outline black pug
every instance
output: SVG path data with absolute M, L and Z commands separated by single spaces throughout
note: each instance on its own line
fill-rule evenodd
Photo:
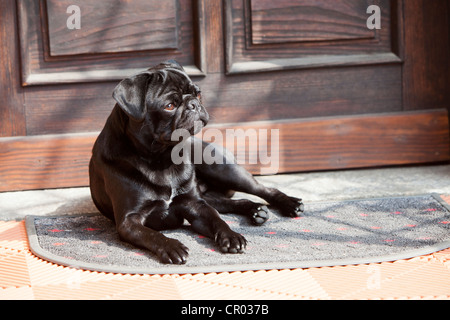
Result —
M 278 190 L 262 186 L 242 167 L 236 164 L 194 164 L 190 161 L 174 164 L 171 156 L 173 148 L 180 141 L 172 141 L 172 133 L 178 129 L 186 129 L 192 136 L 208 123 L 209 116 L 202 103 L 200 89 L 191 80 L 179 64 L 172 60 L 151 68 L 120 82 L 112 94 L 117 103 L 95 143 L 89 167 L 91 196 L 96 206 L 102 214 L 114 221 L 121 240 L 139 247 L 147 249 L 156 254 L 163 264 L 185 264 L 189 249 L 177 240 L 166 237 L 159 231 L 181 227 L 186 219 L 195 231 L 214 240 L 223 253 L 242 253 L 248 243 L 243 236 L 235 232 L 220 218 L 219 213 L 234 213 L 247 216 L 255 225 L 262 225 L 268 218 L 268 210 L 265 205 L 246 200 L 236 200 L 230 199 L 234 191 L 244 192 L 258 196 L 277 208 L 286 217 L 298 217 L 303 210 L 302 200 L 288 196 Z M 189 144 L 200 143 L 203 149 L 210 145 L 198 139 L 191 138 Z M 230 157 L 226 150 L 217 146 L 215 152 L 220 152 L 223 157 Z

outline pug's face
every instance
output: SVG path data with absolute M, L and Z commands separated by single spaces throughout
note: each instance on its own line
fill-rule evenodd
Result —
M 175 62 L 163 63 L 122 81 L 114 90 L 113 96 L 122 110 L 126 113 L 129 118 L 130 133 L 140 141 L 152 144 L 153 148 L 158 144 L 163 147 L 177 144 L 171 138 L 173 132 L 178 129 L 185 129 L 192 135 L 198 133 L 208 122 L 209 116 L 202 103 L 200 88 L 193 83 L 181 66 Z

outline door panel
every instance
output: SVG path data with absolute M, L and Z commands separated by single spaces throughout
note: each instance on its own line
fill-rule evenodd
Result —
M 203 42 L 202 43 L 204 29 L 198 21 L 202 14 L 195 1 L 188 0 L 170 1 L 123 0 L 95 1 L 79 0 L 75 1 L 29 0 L 18 0 L 18 12 L 22 65 L 22 82 L 24 86 L 107 81 L 119 80 L 129 75 L 165 60 L 170 56 L 180 61 L 191 75 L 202 75 L 204 67 Z M 69 29 L 66 24 L 71 15 L 67 10 L 68 6 L 76 4 L 82 9 L 80 14 L 82 27 L 78 29 Z M 156 9 L 155 15 L 149 14 Z
M 396 5 L 396 0 L 364 1 L 359 0 L 321 1 L 305 0 L 283 1 L 256 0 L 258 1 L 226 0 L 226 21 L 227 69 L 228 74 L 251 72 L 261 72 L 277 70 L 324 67 L 331 66 L 348 66 L 370 64 L 400 63 L 401 60 L 391 48 L 392 25 L 396 25 L 398 17 L 391 12 L 391 5 Z M 382 19 L 381 23 L 383 27 L 379 30 L 368 30 L 366 21 L 368 17 L 366 13 L 368 6 L 373 3 L 380 5 Z
M 209 110 L 215 123 L 232 123 L 249 121 L 276 120 L 311 117 L 363 114 L 396 111 L 401 111 L 401 67 L 394 65 L 383 65 L 376 68 L 368 66 L 340 69 L 321 69 L 297 71 L 293 70 L 276 73 L 266 73 L 260 72 L 252 74 L 247 73 L 229 76 L 220 75 L 209 75 L 203 80 L 199 81 L 205 96 Z
M 227 0 L 224 5 L 225 19 L 226 79 L 223 84 L 238 83 L 233 94 L 234 102 L 228 101 L 219 107 L 235 106 L 237 110 L 232 113 L 236 118 L 240 116 L 246 121 L 362 114 L 395 111 L 401 111 L 402 61 L 393 48 L 391 35 L 393 26 L 397 25 L 398 17 L 391 6 L 398 5 L 396 1 L 383 0 L 374 2 L 382 8 L 381 16 L 383 29 L 379 30 L 368 30 L 366 21 L 368 17 L 366 13 L 369 1 L 352 0 L 328 1 L 296 0 L 287 1 L 251 0 Z M 221 117 L 227 117 L 222 110 Z
M 48 23 L 49 53 L 50 57 L 65 55 L 111 53 L 122 52 L 178 49 L 177 9 L 175 0 L 156 1 L 136 1 L 110 0 L 104 1 L 74 0 L 46 0 L 44 10 L 44 14 Z M 72 14 L 75 23 L 63 13 L 68 11 Z M 83 26 L 81 26 L 81 8 L 83 8 L 82 17 Z M 68 25 L 75 28 L 68 32 Z M 77 14 L 79 20 L 76 26 Z M 141 32 L 146 29 L 150 32 Z M 74 10 L 72 6 L 76 6 Z
M 318 2 L 317 0 L 287 1 L 251 0 L 249 9 L 250 21 L 251 41 L 252 45 L 258 45 L 280 43 L 290 43 L 371 39 L 376 38 L 376 31 L 368 29 L 365 25 L 367 21 L 361 13 L 367 9 L 368 3 L 364 1 L 343 2 L 341 1 L 324 1 Z

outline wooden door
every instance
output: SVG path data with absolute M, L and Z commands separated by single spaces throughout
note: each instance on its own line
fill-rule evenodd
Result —
M 277 130 L 280 138 L 276 145 L 280 160 L 274 172 L 292 172 L 449 161 L 448 109 L 450 104 L 449 83 L 449 0 L 344 0 L 332 1 L 310 0 L 131 0 L 90 1 L 86 0 L 0 0 L 1 21 L 0 114 L 0 191 L 79 186 L 88 185 L 87 166 L 92 145 L 114 104 L 110 94 L 119 80 L 167 59 L 177 59 L 201 88 L 212 119 L 210 126 L 224 130 L 228 128 Z M 263 164 L 248 164 L 249 171 L 260 174 Z

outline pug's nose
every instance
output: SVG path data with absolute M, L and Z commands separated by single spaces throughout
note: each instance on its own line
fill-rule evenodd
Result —
M 195 100 L 191 100 L 187 105 L 188 109 L 195 111 L 199 111 L 200 109 L 200 104 L 199 102 Z

